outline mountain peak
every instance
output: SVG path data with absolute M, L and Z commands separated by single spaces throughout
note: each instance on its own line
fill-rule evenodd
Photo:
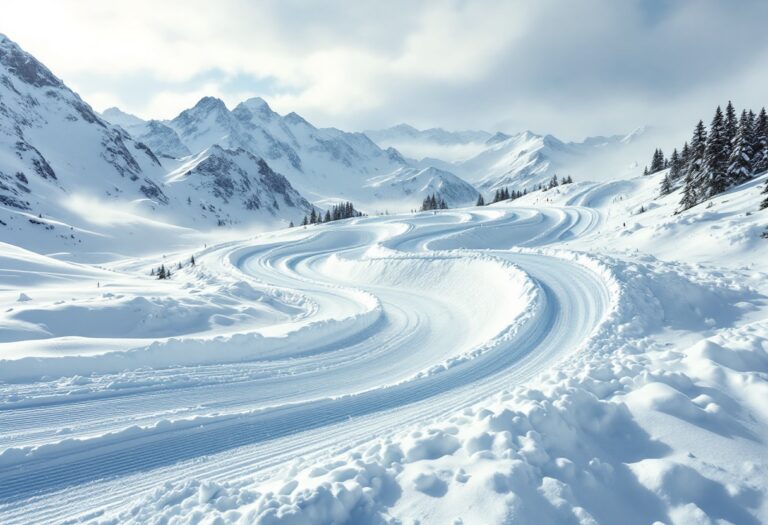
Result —
M 227 110 L 225 103 L 220 99 L 215 97 L 209 96 L 203 96 L 197 103 L 194 107 L 196 109 L 204 109 L 209 111 L 216 109 L 222 109 Z
M 260 97 L 252 97 L 240 103 L 233 111 L 233 112 L 238 118 L 248 120 L 252 115 L 263 121 L 270 121 L 278 116 L 264 99 Z
M 142 125 L 146 123 L 144 120 L 132 114 L 126 112 L 114 106 L 104 110 L 101 114 L 102 118 L 113 124 L 119 125 L 123 127 L 126 127 Z
M 22 81 L 36 87 L 62 87 L 63 83 L 46 67 L 31 55 L 20 48 L 20 46 L 3 34 L 0 33 L 0 64 L 6 67 L 10 73 Z
M 486 142 L 487 145 L 497 144 L 498 143 L 503 142 L 511 138 L 511 136 L 502 132 L 496 132 L 493 136 L 489 138 Z

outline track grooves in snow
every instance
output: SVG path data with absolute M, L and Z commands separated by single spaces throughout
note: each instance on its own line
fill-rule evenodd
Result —
M 206 267 L 263 286 L 299 293 L 312 308 L 289 324 L 267 327 L 236 362 L 227 362 L 225 342 L 211 343 L 210 362 L 192 362 L 145 371 L 148 376 L 187 377 L 187 384 L 160 383 L 147 388 L 67 401 L 65 391 L 35 405 L 0 410 L 0 423 L 7 431 L 0 456 L 0 522 L 54 521 L 71 516 L 66 507 L 75 501 L 84 514 L 117 505 L 163 482 L 189 478 L 214 479 L 265 475 L 284 460 L 324 453 L 448 414 L 527 380 L 582 345 L 608 312 L 612 299 L 600 276 L 577 263 L 552 256 L 492 249 L 499 246 L 540 245 L 594 230 L 600 218 L 593 210 L 571 208 L 563 210 L 455 212 L 402 218 L 362 219 L 308 231 L 304 239 L 259 245 L 231 244 L 207 251 L 202 262 Z M 261 356 L 258 347 L 280 340 L 280 353 Z M 158 345 L 142 351 L 148 360 L 164 348 Z M 205 345 L 200 340 L 179 339 L 173 345 Z M 109 360 L 108 354 L 91 358 L 96 362 Z M 312 336 L 319 327 L 323 342 Z M 67 426 L 69 435 L 54 433 Z

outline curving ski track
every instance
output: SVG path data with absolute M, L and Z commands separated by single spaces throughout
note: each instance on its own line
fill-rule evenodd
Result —
M 306 310 L 290 322 L 263 330 L 264 335 L 297 342 L 290 352 L 262 359 L 137 370 L 158 380 L 155 387 L 86 398 L 53 392 L 37 404 L 0 410 L 2 448 L 51 445 L 51 452 L 0 467 L 0 523 L 60 522 L 98 515 L 166 482 L 192 478 L 217 480 L 262 477 L 291 460 L 330 454 L 378 436 L 442 417 L 526 381 L 577 349 L 601 322 L 610 307 L 611 297 L 599 276 L 577 263 L 543 254 L 510 252 L 513 246 L 542 246 L 595 232 L 601 222 L 598 213 L 588 208 L 524 209 L 489 208 L 482 210 L 352 220 L 289 234 L 268 244 L 232 243 L 209 249 L 203 258 L 205 266 L 255 285 L 290 291 L 305 297 Z M 523 271 L 536 291 L 530 305 L 510 305 L 510 315 L 505 320 L 504 300 L 482 274 L 495 267 L 511 272 Z M 95 437 L 84 445 L 56 451 L 57 430 L 68 426 L 67 438 Z M 434 267 L 445 288 L 420 287 L 417 274 Z M 327 323 L 323 338 L 297 337 L 297 326 L 310 330 L 319 323 Z M 471 301 L 497 300 L 497 314 L 480 318 L 481 305 Z M 482 286 L 482 291 L 451 296 L 458 282 L 467 287 Z M 152 425 L 181 418 L 201 418 L 188 425 Z M 425 373 L 439 364 L 458 357 L 454 365 Z M 118 440 L 97 437 L 124 431 Z M 351 268 L 350 272 L 337 275 L 339 268 Z M 144 431 L 125 431 L 136 424 Z

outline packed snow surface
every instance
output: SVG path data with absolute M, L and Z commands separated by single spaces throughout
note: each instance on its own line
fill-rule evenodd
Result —
M 344 220 L 318 226 L 292 228 L 160 256 L 113 260 L 98 266 L 67 262 L 61 254 L 40 255 L 6 244 L 0 245 L 0 517 L 2 524 L 57 523 L 607 523 L 764 523 L 768 521 L 768 321 L 766 315 L 768 241 L 761 239 L 768 211 L 756 212 L 764 176 L 679 215 L 672 214 L 680 194 L 655 198 L 660 175 L 616 182 L 572 184 L 493 206 Z M 161 282 L 148 274 L 161 263 L 173 270 L 173 278 Z

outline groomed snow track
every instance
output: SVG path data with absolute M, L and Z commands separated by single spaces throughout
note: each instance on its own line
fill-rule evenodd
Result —
M 113 512 L 134 498 L 165 483 L 184 479 L 231 480 L 247 476 L 267 479 L 272 470 L 292 460 L 328 454 L 415 425 L 436 420 L 528 380 L 577 350 L 601 323 L 615 299 L 599 274 L 572 260 L 513 248 L 542 246 L 595 231 L 600 216 L 591 208 L 507 209 L 490 207 L 481 211 L 448 211 L 434 214 L 356 219 L 305 229 L 293 229 L 264 241 L 232 243 L 207 249 L 198 259 L 201 267 L 261 289 L 296 298 L 302 310 L 288 321 L 227 337 L 181 336 L 117 355 L 113 353 L 75 358 L 46 358 L 0 365 L 27 370 L 61 370 L 61 375 L 85 375 L 89 369 L 102 371 L 92 382 L 119 381 L 130 362 L 132 380 L 150 378 L 142 387 L 74 393 L 69 383 L 27 379 L 1 385 L 3 398 L 23 389 L 45 389 L 45 397 L 0 404 L 0 523 L 53 523 Z

